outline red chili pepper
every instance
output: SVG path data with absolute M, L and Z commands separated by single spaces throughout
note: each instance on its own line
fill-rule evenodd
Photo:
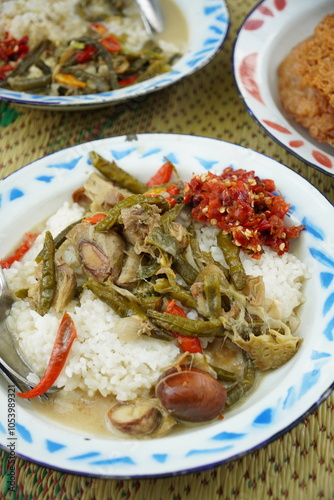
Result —
M 175 333 L 176 332 L 171 332 L 177 339 L 179 343 L 181 348 L 184 352 L 195 353 L 203 353 L 202 347 L 200 341 L 197 337 L 190 337 Z M 168 301 L 167 306 L 165 310 L 166 313 L 172 314 L 184 317 L 186 317 L 186 314 L 182 308 L 176 304 L 176 300 L 171 300 L 173 301 Z
M 1 68 L 0 66 L 0 80 L 5 80 L 7 75 L 6 74 L 6 73 L 11 72 L 14 68 L 11 64 L 7 63 L 8 64 L 4 64 Z
M 77 62 L 81 64 L 82 63 L 84 63 L 90 61 L 97 50 L 94 46 L 90 45 L 86 45 L 85 48 L 77 52 L 74 56 Z
M 23 393 L 17 393 L 17 396 L 25 399 L 37 397 L 48 391 L 57 379 L 65 363 L 74 339 L 77 338 L 77 332 L 73 321 L 69 314 L 66 311 L 63 316 L 60 324 L 47 368 L 41 380 L 35 387 L 28 391 Z
M 134 83 L 138 80 L 138 76 L 134 76 L 126 79 L 120 80 L 119 83 L 120 86 L 126 86 L 130 85 Z
M 106 215 L 102 213 L 96 213 L 98 214 L 94 214 L 92 217 L 88 218 L 82 220 L 82 222 L 88 222 L 93 225 L 96 224 L 102 220 L 106 217 Z
M 29 50 L 28 44 L 28 36 L 25 36 L 20 39 L 13 38 L 8 32 L 5 32 L 4 37 L 0 42 L 0 58 L 6 62 L 11 61 L 15 61 L 25 56 Z
M 166 199 L 171 207 L 174 207 L 176 203 L 176 202 L 175 198 L 171 197 L 167 197 L 164 199 Z
M 171 195 L 176 195 L 180 194 L 180 191 L 177 185 L 174 184 L 170 186 L 165 190 Z
M 176 199 L 173 197 L 181 193 L 177 185 L 171 185 L 165 190 L 171 195 L 172 195 L 171 197 L 167 197 L 166 199 L 172 207 L 175 206 L 176 202 Z
M 173 165 L 169 162 L 165 162 L 160 168 L 150 179 L 146 184 L 149 187 L 155 187 L 153 186 L 164 184 L 169 182 L 171 177 L 173 173 Z
M 31 247 L 38 235 L 38 233 L 26 233 L 23 242 L 19 247 L 12 255 L 5 259 L 1 260 L 0 259 L 0 264 L 2 268 L 6 269 L 10 268 L 13 263 L 13 262 L 21 260 L 21 259 L 24 255 Z
M 114 37 L 109 36 L 109 37 L 104 38 L 99 42 L 110 52 L 119 52 L 121 49 L 121 45 Z
M 102 24 L 98 23 L 91 23 L 89 27 L 98 33 L 103 35 L 104 34 L 108 33 L 108 31 L 107 27 Z

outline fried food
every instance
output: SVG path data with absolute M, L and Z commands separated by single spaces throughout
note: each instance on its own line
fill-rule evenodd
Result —
M 312 36 L 298 44 L 281 63 L 278 70 L 278 85 L 281 102 L 285 110 L 299 123 L 309 131 L 310 135 L 320 142 L 327 142 L 334 147 L 334 14 L 329 14 L 317 25 Z

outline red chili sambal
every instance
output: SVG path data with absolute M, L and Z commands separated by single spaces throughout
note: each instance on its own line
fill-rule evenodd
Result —
M 216 226 L 226 233 L 231 235 L 233 242 L 247 253 L 251 254 L 253 258 L 259 259 L 263 251 L 263 245 L 269 246 L 281 255 L 289 250 L 289 240 L 296 238 L 305 227 L 301 225 L 289 227 L 284 224 L 284 217 L 291 208 L 281 195 L 274 193 L 276 187 L 274 181 L 269 179 L 260 179 L 253 171 L 236 170 L 228 166 L 220 176 L 210 172 L 199 175 L 194 175 L 190 182 L 185 184 L 184 195 L 184 202 L 192 206 L 192 215 L 194 219 Z

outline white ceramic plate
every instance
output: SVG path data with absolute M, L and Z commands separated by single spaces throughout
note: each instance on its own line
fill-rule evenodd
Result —
M 228 166 L 254 170 L 260 177 L 274 179 L 277 187 L 291 204 L 290 216 L 294 224 L 304 223 L 307 228 L 293 246 L 295 252 L 306 264 L 312 275 L 305 285 L 306 304 L 301 308 L 301 324 L 299 332 L 304 339 L 300 349 L 293 359 L 280 369 L 266 375 L 257 389 L 242 406 L 226 414 L 224 419 L 196 429 L 153 440 L 137 441 L 100 438 L 63 427 L 29 410 L 29 404 L 23 401 L 16 401 L 16 453 L 35 462 L 71 472 L 104 477 L 148 477 L 176 474 L 217 465 L 262 446 L 286 432 L 330 394 L 334 379 L 334 226 L 334 208 L 317 190 L 298 174 L 270 158 L 245 148 L 213 139 L 181 135 L 146 134 L 137 136 L 112 138 L 79 145 L 53 154 L 28 165 L 0 182 L 0 216 L 2 223 L 0 246 L 0 256 L 4 255 L 14 247 L 23 233 L 55 211 L 81 185 L 93 168 L 88 160 L 89 151 L 94 150 L 109 160 L 113 159 L 122 167 L 144 181 L 152 175 L 167 157 L 174 163 L 184 179 L 190 178 L 193 172 L 204 172 L 210 169 L 218 173 Z M 7 433 L 7 385 L 0 380 L 0 445 L 8 449 L 10 438 Z
M 173 66 L 172 71 L 162 74 L 143 82 L 127 87 L 103 93 L 78 96 L 45 96 L 11 91 L 0 88 L 0 98 L 22 105 L 44 109 L 59 110 L 72 110 L 93 109 L 116 104 L 144 96 L 173 84 L 192 74 L 207 64 L 216 54 L 222 45 L 227 35 L 229 24 L 229 13 L 224 0 L 197 0 L 193 3 L 186 0 L 172 0 L 182 12 L 188 26 L 189 38 L 185 53 Z
M 292 48 L 312 34 L 315 27 L 326 14 L 334 12 L 334 6 L 332 0 L 263 0 L 246 18 L 240 30 L 235 43 L 233 57 L 233 68 L 236 85 L 248 111 L 266 131 L 274 139 L 294 155 L 310 165 L 330 175 L 334 175 L 334 148 L 329 145 L 315 141 L 307 131 L 286 114 L 281 105 L 278 94 L 277 71 L 279 65 Z

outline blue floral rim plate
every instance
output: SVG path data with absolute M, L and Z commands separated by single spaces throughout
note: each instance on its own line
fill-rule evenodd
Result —
M 64 427 L 33 411 L 25 401 L 16 401 L 15 454 L 40 464 L 73 473 L 112 478 L 144 478 L 178 474 L 215 466 L 263 446 L 289 430 L 307 414 L 315 409 L 330 393 L 334 385 L 334 226 L 334 208 L 322 194 L 301 176 L 274 160 L 251 150 L 229 143 L 203 137 L 162 134 L 145 134 L 110 138 L 76 146 L 40 159 L 17 171 L 0 182 L 0 213 L 2 228 L 0 236 L 0 257 L 5 256 L 18 242 L 22 234 L 50 215 L 65 201 L 71 199 L 71 193 L 82 185 L 93 168 L 89 160 L 89 152 L 93 150 L 109 160 L 114 160 L 122 167 L 145 182 L 167 158 L 174 163 L 184 179 L 190 178 L 194 172 L 200 173 L 209 170 L 219 173 L 227 166 L 252 170 L 261 177 L 274 179 L 277 188 L 291 205 L 289 215 L 293 224 L 304 224 L 307 228 L 293 245 L 292 251 L 306 264 L 312 276 L 305 282 L 304 293 L 307 301 L 300 308 L 301 324 L 298 333 L 304 340 L 297 354 L 281 368 L 265 375 L 257 388 L 242 405 L 225 414 L 224 419 L 179 433 L 157 439 L 139 441 L 100 437 Z M 6 411 L 8 399 L 6 382 L 0 379 L 0 446 L 9 451 L 11 442 Z
M 169 86 L 194 73 L 212 60 L 224 42 L 228 32 L 229 24 L 229 13 L 224 0 L 197 0 L 193 3 L 186 0 L 173 0 L 185 17 L 188 26 L 189 36 L 188 44 L 185 53 L 173 66 L 172 71 L 157 76 L 146 81 L 116 90 L 103 93 L 78 96 L 48 96 L 16 92 L 0 88 L 0 99 L 11 101 L 21 105 L 32 107 L 59 110 L 80 110 L 86 108 L 92 109 L 120 103 L 134 98 L 141 97 Z
M 333 2 L 328 0 L 268 0 L 262 0 L 249 14 L 244 21 L 235 40 L 233 55 L 233 69 L 235 81 L 240 95 L 249 113 L 269 135 L 293 155 L 315 168 L 329 175 L 334 176 L 334 148 L 328 144 L 318 142 L 300 125 L 289 116 L 282 107 L 278 93 L 277 69 L 282 61 L 297 44 L 312 35 L 315 27 L 326 14 L 333 13 Z

